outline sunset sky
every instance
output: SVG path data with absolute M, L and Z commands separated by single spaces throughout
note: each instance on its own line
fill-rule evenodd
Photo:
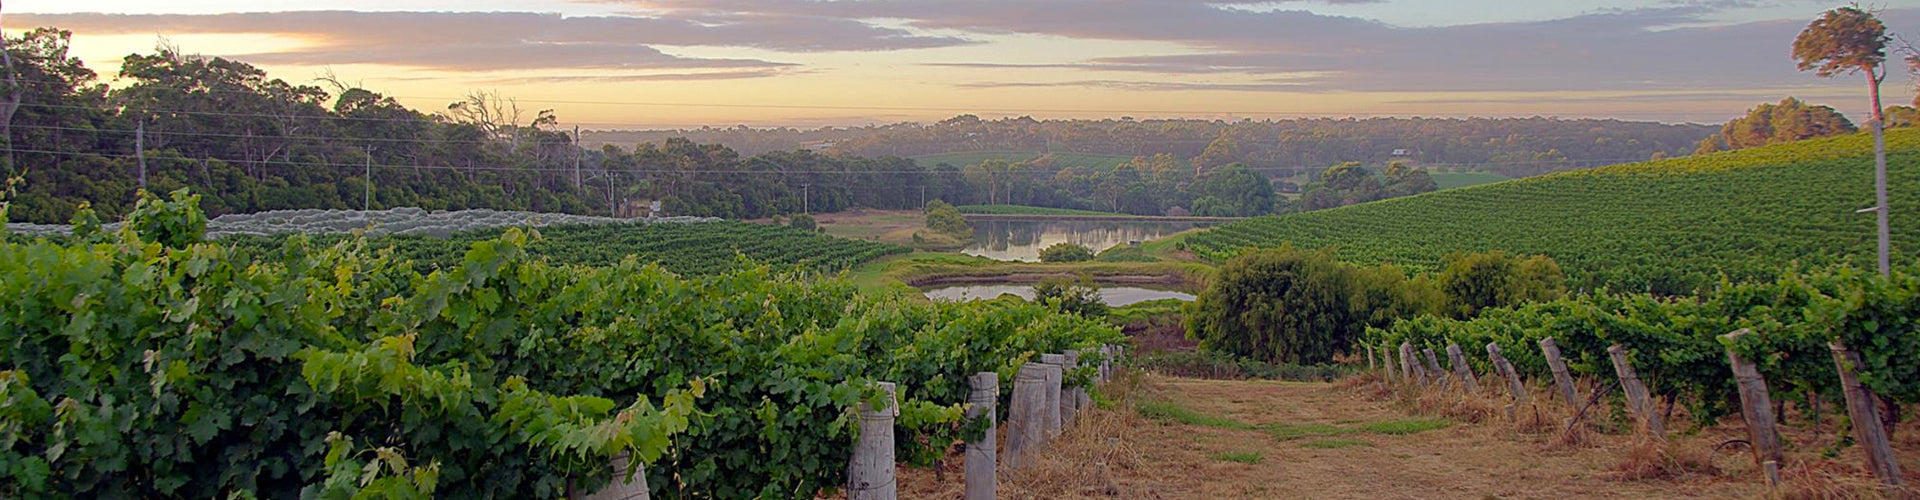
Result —
M 1597 116 L 1641 120 L 1721 122 L 1758 103 L 1792 95 L 1860 117 L 1868 110 L 1863 76 L 1824 80 L 1796 70 L 1788 54 L 1793 35 L 1834 2 L 1783 0 L 1330 0 L 1297 2 L 1145 0 L 465 0 L 242 1 L 238 0 L 16 0 L 5 3 L 8 32 L 49 24 L 75 31 L 74 53 L 109 79 L 129 52 L 149 53 L 162 37 L 185 52 L 239 58 L 291 82 L 306 83 L 328 72 L 422 109 L 437 110 L 471 90 L 496 90 L 530 109 L 554 108 L 564 124 L 611 128 L 759 125 L 816 126 L 936 120 L 965 112 L 984 116 L 1274 118 L 1301 116 Z M 1875 3 L 1891 30 L 1920 40 L 1920 0 Z M 1886 104 L 1911 102 L 1914 80 L 1897 70 L 1887 79 Z

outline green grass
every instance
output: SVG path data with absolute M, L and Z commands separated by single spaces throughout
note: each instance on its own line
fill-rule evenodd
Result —
M 1319 437 L 1334 436 L 1356 432 L 1352 429 L 1339 427 L 1331 424 L 1316 423 L 1310 424 L 1295 424 L 1273 423 L 1260 426 L 1260 429 L 1276 440 L 1287 441 L 1311 437 Z
M 1136 410 L 1141 416 L 1152 420 L 1177 423 L 1185 425 L 1240 430 L 1249 430 L 1255 427 L 1234 419 L 1214 416 L 1203 414 L 1170 402 L 1156 401 L 1142 401 L 1136 406 Z
M 1373 445 L 1370 441 L 1354 438 L 1335 438 L 1310 441 L 1300 443 L 1301 447 L 1320 449 L 1338 449 L 1354 447 L 1372 447 Z
M 1034 151 L 982 151 L 980 152 L 953 152 L 915 156 L 910 158 L 923 167 L 930 167 L 943 163 L 962 168 L 978 164 L 990 159 L 998 159 L 1010 162 L 1023 162 L 1033 160 L 1040 157 L 1043 153 Z M 1051 153 L 1053 162 L 1062 167 L 1071 166 L 1075 167 L 1109 169 L 1132 160 L 1130 156 L 1058 152 Z
M 1772 279 L 1793 271 L 1795 262 L 1808 267 L 1845 264 L 1872 269 L 1875 245 L 1874 216 L 1853 212 L 1873 204 L 1872 140 L 1864 133 L 1728 152 L 1565 172 L 1316 211 L 1262 218 L 1219 226 L 1184 238 L 1188 247 L 1204 258 L 1219 262 L 1249 248 L 1271 248 L 1287 244 L 1306 249 L 1336 248 L 1336 258 L 1362 266 L 1391 263 L 1413 272 L 1437 271 L 1449 253 L 1492 251 L 1546 255 L 1556 260 L 1568 275 L 1571 288 L 1645 291 L 1684 295 L 1718 283 L 1721 272 L 1735 282 Z M 1891 206 L 1899 213 L 1910 213 L 1920 206 L 1920 128 L 1888 131 Z M 1920 248 L 1920 217 L 1893 217 L 1894 248 Z
M 1360 427 L 1365 431 L 1373 433 L 1391 435 L 1404 435 L 1440 429 L 1450 426 L 1452 422 L 1442 419 L 1402 419 L 1368 423 Z
M 1264 455 L 1259 452 L 1225 452 L 1215 454 L 1211 457 L 1215 460 L 1248 464 L 1258 464 L 1264 462 Z
M 1085 210 L 1017 205 L 998 204 L 994 205 L 963 205 L 955 207 L 963 214 L 1018 215 L 1071 215 L 1094 216 L 1109 216 L 1126 215 L 1107 212 Z
M 1435 181 L 1439 189 L 1450 189 L 1498 182 L 1510 179 L 1505 176 L 1487 172 L 1430 172 L 1431 176 Z

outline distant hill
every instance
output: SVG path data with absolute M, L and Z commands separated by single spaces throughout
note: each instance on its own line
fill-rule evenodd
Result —
M 1854 211 L 1874 204 L 1870 136 L 1855 134 L 1737 151 L 1568 172 L 1225 225 L 1187 238 L 1187 244 L 1200 255 L 1221 260 L 1245 248 L 1278 246 L 1286 242 L 1304 248 L 1336 248 L 1340 259 L 1360 263 L 1392 263 L 1418 270 L 1435 270 L 1449 253 L 1495 250 L 1550 256 L 1558 260 L 1578 286 L 1679 293 L 1712 284 L 1721 272 L 1736 280 L 1775 276 L 1796 261 L 1806 266 L 1845 263 L 1871 268 L 1875 251 L 1874 215 Z M 1920 250 L 1920 130 L 1897 129 L 1888 133 L 1895 260 L 1910 259 Z

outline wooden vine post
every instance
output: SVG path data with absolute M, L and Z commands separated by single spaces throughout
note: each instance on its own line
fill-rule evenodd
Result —
M 1530 394 L 1511 362 L 1504 357 L 1498 344 L 1490 342 L 1485 347 L 1490 359 L 1499 375 L 1507 380 L 1511 396 L 1516 404 L 1525 404 L 1529 402 Z
M 1084 387 L 1076 386 L 1063 386 L 1062 392 L 1061 415 L 1063 427 L 1072 424 L 1075 420 L 1081 408 L 1081 400 L 1085 393 Z M 1064 350 L 1063 384 L 1067 383 L 1064 378 L 1066 374 L 1078 370 L 1079 364 L 1080 352 L 1074 349 Z
M 1381 355 L 1385 358 L 1381 364 L 1385 368 L 1386 380 L 1390 382 L 1398 380 L 1399 374 L 1396 373 L 1395 364 L 1395 357 L 1391 350 L 1385 348 L 1385 346 L 1381 346 L 1380 351 Z
M 1741 329 L 1721 336 L 1726 346 L 1726 354 L 1735 379 L 1742 406 L 1742 416 L 1745 421 L 1756 465 L 1761 468 L 1770 487 L 1779 487 L 1779 468 L 1783 457 L 1780 437 L 1775 426 L 1776 417 L 1765 380 L 1753 362 L 1747 360 L 1736 352 L 1733 346 L 1738 339 L 1751 333 L 1750 329 Z
M 1424 348 L 1422 351 L 1425 357 L 1426 368 L 1437 382 L 1441 389 L 1448 389 L 1451 385 L 1451 381 L 1450 377 L 1445 370 L 1443 370 L 1438 362 L 1435 351 L 1430 348 Z
M 1657 439 L 1664 439 L 1664 427 L 1659 414 L 1654 407 L 1650 393 L 1631 365 L 1629 354 L 1624 346 L 1615 344 L 1606 349 L 1616 371 L 1630 410 L 1648 435 Z
M 1046 373 L 1047 379 L 1045 383 L 1045 402 L 1041 417 L 1045 430 L 1044 437 L 1049 441 L 1060 434 L 1063 429 L 1062 411 L 1063 401 L 1062 394 L 1065 365 L 1065 356 L 1061 354 L 1041 354 L 1041 362 L 1049 367 Z
M 849 463 L 847 478 L 847 500 L 896 500 L 894 422 L 899 412 L 894 383 L 878 382 L 877 386 L 884 394 L 884 407 L 875 407 L 866 402 L 860 403 L 855 410 L 859 418 L 860 433 L 855 443 L 855 448 Z
M 1368 370 L 1373 371 L 1377 369 L 1377 365 L 1376 363 L 1374 349 L 1372 345 L 1364 345 L 1362 346 L 1366 349 L 1368 364 Z
M 996 406 L 999 394 L 997 372 L 979 372 L 968 379 L 971 390 L 966 411 L 967 419 L 985 419 L 986 425 L 984 435 L 966 444 L 965 463 L 965 500 L 994 500 L 997 494 L 996 433 Z
M 1403 371 L 1409 374 L 1409 379 L 1422 386 L 1429 384 L 1426 374 L 1422 368 L 1415 354 L 1410 342 L 1403 342 L 1400 347 L 1400 360 L 1402 364 Z
M 1022 365 L 1015 377 L 1007 424 L 1006 443 L 1000 462 L 1009 471 L 1026 465 L 1042 446 L 1046 438 L 1045 413 L 1046 399 L 1045 390 L 1050 366 L 1041 363 L 1029 362 Z
M 1830 350 L 1837 366 L 1855 440 L 1863 447 L 1867 455 L 1869 468 L 1884 484 L 1896 486 L 1902 483 L 1900 466 L 1894 456 L 1885 428 L 1880 419 L 1878 397 L 1859 381 L 1857 371 L 1862 362 L 1860 355 L 1839 341 L 1829 342 Z
M 1551 371 L 1557 391 L 1565 403 L 1570 406 L 1575 406 L 1579 404 L 1573 379 L 1558 347 L 1553 338 L 1547 337 L 1539 340 L 1539 345 Z
M 1469 392 L 1474 392 L 1478 390 L 1477 378 L 1473 373 L 1462 350 L 1457 344 L 1449 343 L 1445 348 L 1454 372 L 1455 378 L 1463 382 L 1463 389 Z
M 594 493 L 575 497 L 581 500 L 651 500 L 644 466 L 634 468 L 630 476 L 627 469 L 632 465 L 630 455 L 625 452 L 615 456 L 611 462 L 614 477 L 609 484 Z

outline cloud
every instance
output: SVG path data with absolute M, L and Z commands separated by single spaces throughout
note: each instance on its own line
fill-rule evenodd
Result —
M 989 60 L 936 63 L 944 66 L 996 70 L 1075 70 L 1142 73 L 1175 77 L 1189 82 L 1135 87 L 1177 90 L 1206 87 L 1214 75 L 1319 74 L 1319 79 L 1281 88 L 1326 91 L 1452 91 L 1671 90 L 1794 86 L 1819 81 L 1795 70 L 1787 52 L 1792 38 L 1813 18 L 1724 24 L 1712 19 L 1730 10 L 1766 7 L 1776 2 L 1733 0 L 1682 0 L 1653 7 L 1601 10 L 1562 19 L 1408 28 L 1360 18 L 1319 14 L 1288 4 L 1249 1 L 1207 2 L 1179 0 L 971 0 L 958 2 L 929 0 L 636 0 L 629 4 L 689 15 L 744 12 L 785 16 L 829 16 L 848 19 L 885 19 L 914 28 L 960 33 L 1041 35 L 1083 40 L 1171 42 L 1189 48 L 1188 53 L 1097 58 L 1057 63 L 1011 64 Z M 1920 26 L 1920 9 L 1903 8 L 1880 13 L 1890 26 Z
M 40 14 L 10 14 L 13 25 L 53 25 L 87 34 L 252 33 L 282 35 L 304 40 L 309 46 L 281 51 L 236 54 L 255 62 L 323 64 L 370 63 L 465 71 L 562 68 L 609 69 L 710 68 L 769 68 L 787 64 L 757 59 L 699 58 L 677 56 L 658 50 L 656 46 L 748 47 L 783 52 L 874 51 L 954 46 L 974 42 L 954 37 L 921 35 L 853 20 L 799 16 L 775 16 L 746 13 L 708 13 L 693 15 L 566 17 L 556 14 L 505 12 L 395 12 L 301 11 L 198 15 Z
M 508 85 L 550 83 L 623 83 L 642 82 L 730 80 L 764 78 L 794 73 L 790 71 L 768 70 L 742 70 L 689 73 L 667 73 L 612 75 L 562 75 L 504 78 L 481 80 L 473 83 Z

